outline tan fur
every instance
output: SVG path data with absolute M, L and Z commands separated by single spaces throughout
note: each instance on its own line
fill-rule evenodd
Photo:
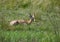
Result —
M 34 19 L 35 21 L 34 17 L 34 13 L 32 16 L 33 17 L 28 20 L 14 20 L 10 22 L 10 25 L 14 25 L 21 24 L 27 23 L 25 24 L 31 24 Z M 32 18 L 33 18 L 33 19 L 32 20 Z

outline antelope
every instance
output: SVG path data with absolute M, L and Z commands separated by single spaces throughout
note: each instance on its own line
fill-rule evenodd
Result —
M 24 19 L 20 20 L 14 20 L 10 22 L 10 25 L 14 25 L 21 24 L 27 23 L 25 24 L 31 24 L 34 20 L 35 22 L 34 13 L 33 15 L 29 14 L 30 19 L 28 20 L 22 20 Z

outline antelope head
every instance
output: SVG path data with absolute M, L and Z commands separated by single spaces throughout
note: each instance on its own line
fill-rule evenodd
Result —
M 29 19 L 28 24 L 32 23 L 32 21 L 35 21 L 35 14 L 29 14 L 30 20 Z

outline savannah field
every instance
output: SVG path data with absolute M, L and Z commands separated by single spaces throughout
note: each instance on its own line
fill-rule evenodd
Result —
M 0 42 L 60 42 L 60 0 L 0 0 Z M 33 14 L 34 12 L 35 14 L 35 21 L 34 21 L 30 24 L 23 24 L 15 25 L 11 26 L 9 25 L 10 21 L 14 20 L 18 20 L 22 19 L 26 20 L 31 19 L 29 17 L 29 13 Z

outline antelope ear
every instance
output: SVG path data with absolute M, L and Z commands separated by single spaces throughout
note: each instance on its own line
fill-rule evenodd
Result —
M 33 14 L 32 16 L 34 19 L 35 15 L 35 14 Z
M 35 21 L 35 13 L 33 13 L 32 17 L 34 18 L 34 23 Z
M 29 17 L 32 18 L 31 12 L 30 14 L 29 12 Z

